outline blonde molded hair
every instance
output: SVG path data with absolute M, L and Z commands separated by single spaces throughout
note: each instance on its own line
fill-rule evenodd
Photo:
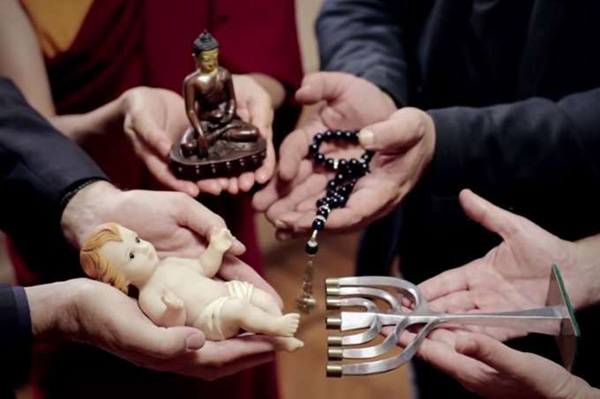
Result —
M 120 226 L 115 223 L 105 223 L 95 228 L 84 243 L 80 252 L 80 262 L 84 271 L 90 278 L 107 283 L 126 293 L 128 292 L 128 284 L 124 278 L 112 264 L 101 254 L 100 249 L 105 243 L 113 241 L 117 242 L 121 242 L 122 238 L 118 228 Z

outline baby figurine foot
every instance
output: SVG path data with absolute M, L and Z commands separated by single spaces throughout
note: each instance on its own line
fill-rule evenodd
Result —
M 224 253 L 230 249 L 234 241 L 234 237 L 228 229 L 224 228 L 222 229 L 213 231 L 210 238 L 210 246 L 216 250 L 220 252 Z
M 274 341 L 276 350 L 281 351 L 293 352 L 298 349 L 303 347 L 304 345 L 303 341 L 293 337 L 275 337 Z
M 280 326 L 278 330 L 280 336 L 287 337 L 292 337 L 298 329 L 300 317 L 299 313 L 290 313 L 285 315 L 284 315 L 279 318 Z

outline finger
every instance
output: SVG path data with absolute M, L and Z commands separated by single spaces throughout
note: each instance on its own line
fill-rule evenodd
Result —
M 528 356 L 521 352 L 514 350 L 494 339 L 481 334 L 468 334 L 457 338 L 455 347 L 458 352 L 464 355 L 478 360 L 502 373 L 509 373 L 512 375 L 520 375 L 521 370 L 525 372 L 530 367 L 521 367 L 522 363 L 527 363 L 526 359 Z
M 383 152 L 396 152 L 408 149 L 414 146 L 417 141 L 421 139 L 424 133 L 425 127 L 419 113 L 414 112 L 411 108 L 402 108 L 394 113 L 389 119 L 366 127 L 359 132 L 359 143 L 367 150 Z
M 283 301 L 275 289 L 269 284 L 252 268 L 239 259 L 233 256 L 227 255 L 219 271 L 219 276 L 226 280 L 235 280 L 246 281 L 270 294 L 277 302 L 281 309 L 283 306 Z
M 216 214 L 194 199 L 186 196 L 180 200 L 175 212 L 179 225 L 185 227 L 189 228 L 207 240 L 209 240 L 211 235 L 214 230 L 220 230 L 228 228 L 223 218 Z M 231 254 L 240 254 L 245 252 L 245 246 L 239 241 L 235 239 L 230 250 Z
M 130 319 L 130 326 L 135 332 L 127 336 L 127 341 L 128 350 L 157 359 L 166 359 L 180 355 L 189 351 L 194 351 L 200 349 L 205 343 L 205 336 L 201 331 L 195 328 L 182 326 L 166 328 L 160 328 L 148 323 L 136 323 L 140 325 L 133 325 L 134 321 Z
M 498 207 L 467 189 L 460 191 L 459 198 L 462 208 L 469 218 L 481 225 L 487 229 L 500 235 L 504 238 L 514 233 L 525 224 L 529 224 L 538 229 L 534 224 L 521 217 Z
M 172 173 L 164 161 L 153 155 L 147 154 L 144 158 L 147 168 L 157 180 L 165 186 L 178 191 L 184 192 L 193 197 L 197 197 L 199 194 L 199 188 L 194 183 L 177 179 Z
M 304 105 L 314 104 L 321 101 L 334 101 L 340 98 L 346 88 L 348 83 L 351 79 L 351 75 L 337 72 L 317 72 L 306 76 L 303 80 L 300 88 L 295 95 L 297 101 Z
M 421 291 L 427 300 L 431 302 L 445 296 L 455 292 L 466 291 L 469 289 L 468 278 L 469 269 L 465 269 L 465 266 L 454 269 L 451 269 L 429 279 L 418 285 Z
M 168 157 L 172 143 L 169 138 L 169 134 L 158 126 L 151 115 L 144 116 L 140 115 L 132 119 L 132 128 L 144 142 L 154 152 L 164 159 Z
M 280 149 L 279 164 L 279 176 L 284 180 L 289 181 L 295 178 L 298 172 L 301 161 L 308 155 L 309 135 L 309 131 L 317 132 L 317 129 L 312 130 L 310 126 L 307 125 L 290 133 L 283 142 Z
M 239 189 L 243 192 L 248 192 L 253 186 L 255 182 L 255 174 L 252 172 L 245 172 L 247 173 L 243 173 L 238 179 L 238 181 Z
M 261 185 L 266 183 L 272 177 L 275 170 L 276 163 L 275 152 L 272 140 L 269 140 L 267 144 L 267 149 L 266 156 L 261 167 L 255 172 L 256 182 Z
M 206 179 L 208 180 L 203 180 L 199 181 L 196 183 L 201 193 L 207 193 L 216 196 L 220 195 L 222 191 L 223 190 L 221 185 L 220 182 L 214 179 Z
M 295 186 L 287 196 L 270 206 L 266 213 L 267 218 L 272 221 L 278 220 L 278 216 L 287 212 L 293 211 L 296 207 L 296 205 L 302 202 L 306 199 L 312 198 L 316 195 L 321 193 L 326 186 L 327 182 L 327 176 L 320 174 L 314 174 L 309 176 L 306 180 Z
M 264 212 L 280 200 L 284 199 L 293 189 L 312 174 L 312 164 L 309 160 L 304 160 L 300 163 L 298 172 L 296 176 L 293 180 L 283 180 L 277 175 L 261 190 L 253 197 L 253 207 L 260 212 Z
M 239 192 L 239 185 L 238 180 L 237 178 L 233 178 L 229 180 L 229 186 L 227 191 L 232 195 L 237 195 Z

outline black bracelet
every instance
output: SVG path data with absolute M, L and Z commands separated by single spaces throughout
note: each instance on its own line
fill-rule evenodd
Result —
M 90 178 L 86 180 L 81 180 L 73 184 L 71 189 L 67 191 L 67 192 L 62 198 L 60 202 L 60 211 L 62 215 L 62 213 L 68 204 L 74 197 L 78 192 L 92 184 L 101 181 L 106 181 L 105 179 L 99 178 Z

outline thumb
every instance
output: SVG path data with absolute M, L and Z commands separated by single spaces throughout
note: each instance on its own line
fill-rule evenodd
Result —
M 177 326 L 179 327 L 159 328 L 155 335 L 154 342 L 156 346 L 153 355 L 160 358 L 168 358 L 190 351 L 195 351 L 203 347 L 206 340 L 204 334 L 198 329 L 190 327 Z
M 422 116 L 422 111 L 411 108 L 404 108 L 395 112 L 386 120 L 366 127 L 359 132 L 359 142 L 365 149 L 373 151 L 388 152 L 396 152 L 408 149 L 413 146 L 423 137 L 425 128 L 425 122 Z
M 464 211 L 469 218 L 491 231 L 501 235 L 504 238 L 515 230 L 519 225 L 523 223 L 523 219 L 516 215 L 494 205 L 488 201 L 477 195 L 470 190 L 464 188 L 459 195 L 459 200 Z
M 320 101 L 332 102 L 340 98 L 352 78 L 352 75 L 338 72 L 318 72 L 307 75 L 303 80 L 300 88 L 296 93 L 296 100 L 300 103 L 305 105 L 310 104 L 314 104 Z
M 139 135 L 141 140 L 157 154 L 163 158 L 167 157 L 170 151 L 171 145 L 172 144 L 167 133 L 161 128 L 157 124 L 152 115 L 146 115 L 146 117 L 139 117 L 133 118 L 132 129 Z
M 455 345 L 455 350 L 464 355 L 475 359 L 493 368 L 502 374 L 519 375 L 520 366 L 523 361 L 523 357 L 528 355 L 512 349 L 500 342 L 490 337 L 479 334 L 468 334 L 457 338 Z
M 190 229 L 208 241 L 212 232 L 216 230 L 227 229 L 226 223 L 222 217 L 214 213 L 196 200 L 186 195 L 180 197 L 182 201 L 176 209 L 177 218 L 180 225 Z M 235 237 L 230 252 L 232 255 L 240 255 L 244 253 L 246 249 L 244 245 Z

